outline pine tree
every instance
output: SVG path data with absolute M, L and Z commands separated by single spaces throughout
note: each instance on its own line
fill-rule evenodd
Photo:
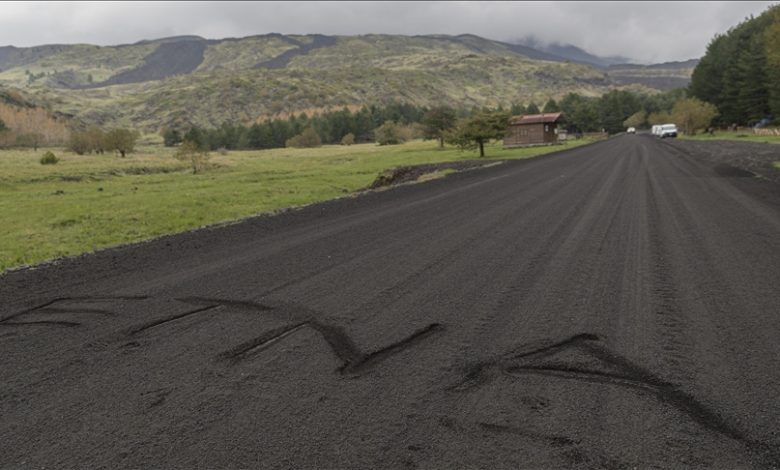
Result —
M 551 98 L 545 105 L 543 109 L 544 114 L 545 113 L 553 113 L 561 111 L 558 105 L 555 100 Z

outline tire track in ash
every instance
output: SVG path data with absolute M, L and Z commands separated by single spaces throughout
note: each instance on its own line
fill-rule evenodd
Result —
M 673 383 L 665 380 L 648 370 L 604 346 L 602 338 L 593 333 L 581 333 L 551 344 L 533 346 L 525 351 L 510 353 L 498 359 L 477 363 L 465 369 L 462 380 L 444 389 L 450 393 L 462 393 L 478 389 L 501 377 L 520 379 L 525 376 L 534 375 L 552 380 L 556 379 L 614 387 L 653 397 L 660 403 L 674 409 L 708 431 L 738 442 L 770 466 L 780 465 L 777 451 L 763 443 L 749 438 L 745 432 L 725 418 L 715 409 L 705 404 Z M 597 361 L 597 367 L 577 365 L 557 357 L 573 351 L 584 354 L 585 358 Z M 498 432 L 506 432 L 488 427 Z
M 408 348 L 413 347 L 434 334 L 445 330 L 441 323 L 432 323 L 395 342 L 372 351 L 366 352 L 357 346 L 353 339 L 343 328 L 315 319 L 315 312 L 300 305 L 289 303 L 270 305 L 247 300 L 201 297 L 184 297 L 175 300 L 190 304 L 206 304 L 202 307 L 151 321 L 132 328 L 127 332 L 131 337 L 152 329 L 172 323 L 198 314 L 210 312 L 222 308 L 260 313 L 288 312 L 297 322 L 269 330 L 230 349 L 219 354 L 218 357 L 236 363 L 250 358 L 256 354 L 267 349 L 303 328 L 309 328 L 319 333 L 326 342 L 333 353 L 343 364 L 336 370 L 344 375 L 358 375 L 371 369 L 386 359 Z
M 118 301 L 139 300 L 146 300 L 149 296 L 77 296 L 75 297 L 59 297 L 23 310 L 0 319 L 0 326 L 20 326 L 43 325 L 70 327 L 81 326 L 81 322 L 59 319 L 59 315 L 82 314 L 108 316 L 117 315 L 114 311 L 103 308 L 79 307 L 78 304 L 113 303 Z M 52 316 L 52 319 L 31 319 L 24 321 L 25 317 L 39 317 Z
M 343 329 L 316 321 L 310 320 L 304 322 L 286 326 L 271 330 L 222 353 L 220 357 L 235 361 L 242 360 L 251 355 L 267 349 L 285 338 L 304 328 L 310 328 L 319 333 L 328 344 L 332 352 L 343 364 L 336 370 L 342 374 L 353 374 L 358 375 L 371 369 L 384 360 L 406 349 L 414 346 L 426 338 L 444 329 L 443 325 L 436 323 L 432 323 L 421 329 L 398 341 L 371 352 L 363 352 Z
M 151 321 L 132 328 L 127 332 L 131 337 L 156 327 L 164 325 L 201 313 L 211 311 L 221 306 L 219 305 L 209 305 L 209 306 L 192 310 Z

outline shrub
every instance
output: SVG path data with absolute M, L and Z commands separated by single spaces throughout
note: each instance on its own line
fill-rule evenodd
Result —
M 167 129 L 163 132 L 164 146 L 168 147 L 172 147 L 182 142 L 182 137 L 179 131 L 175 129 Z
M 129 153 L 133 152 L 136 143 L 140 136 L 139 132 L 126 129 L 117 128 L 119 129 L 112 129 L 105 133 L 103 141 L 104 141 L 105 149 L 111 151 L 116 151 L 123 158 Z
M 349 134 L 344 135 L 341 141 L 342 146 L 343 145 L 348 145 L 346 146 L 353 145 L 355 142 L 355 137 L 353 133 L 347 133 Z
M 72 132 L 70 136 L 67 144 L 67 148 L 72 151 L 79 155 L 82 155 L 86 153 L 91 151 L 91 146 L 87 135 L 83 132 Z
M 300 134 L 289 139 L 285 143 L 285 147 L 306 148 L 321 147 L 321 140 L 319 136 L 313 128 L 309 127 Z
M 391 145 L 403 143 L 405 139 L 404 133 L 400 126 L 391 121 L 387 121 L 383 124 L 374 130 L 375 141 L 380 145 Z
M 185 139 L 174 155 L 176 159 L 190 163 L 194 174 L 204 170 L 207 166 L 209 158 L 209 154 L 204 148 L 193 141 L 187 140 Z
M 60 160 L 50 151 L 48 151 L 41 157 L 40 162 L 42 165 L 55 164 Z

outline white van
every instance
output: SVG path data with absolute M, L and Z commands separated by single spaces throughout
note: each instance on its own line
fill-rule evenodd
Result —
M 651 130 L 651 134 L 654 136 L 658 136 L 659 134 L 658 130 L 662 126 L 658 125 L 653 125 Z
M 677 137 L 678 132 L 677 128 L 675 124 L 665 124 L 660 126 L 659 132 L 659 136 L 662 138 L 673 137 Z

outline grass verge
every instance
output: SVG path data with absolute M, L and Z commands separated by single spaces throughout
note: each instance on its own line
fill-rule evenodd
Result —
M 186 165 L 173 158 L 173 150 L 160 147 L 146 147 L 124 159 L 111 155 L 79 156 L 51 148 L 61 161 L 55 165 L 40 165 L 39 160 L 44 151 L 0 150 L 0 271 L 142 240 L 291 207 L 304 205 L 343 196 L 368 186 L 380 172 L 396 166 L 474 159 L 476 154 L 449 148 L 439 150 L 434 142 L 413 141 L 402 145 L 380 147 L 374 144 L 346 146 L 325 146 L 314 149 L 278 149 L 262 151 L 233 151 L 225 155 L 211 154 L 211 170 L 193 175 Z M 558 146 L 506 150 L 495 144 L 486 149 L 489 159 L 516 159 L 532 157 L 589 143 L 585 139 Z
M 767 143 L 780 144 L 780 136 L 776 136 L 754 135 L 750 129 L 746 131 L 716 131 L 713 136 L 706 133 L 702 133 L 691 136 L 681 134 L 679 138 L 686 140 L 712 141 L 723 140 L 732 140 L 746 142 Z

